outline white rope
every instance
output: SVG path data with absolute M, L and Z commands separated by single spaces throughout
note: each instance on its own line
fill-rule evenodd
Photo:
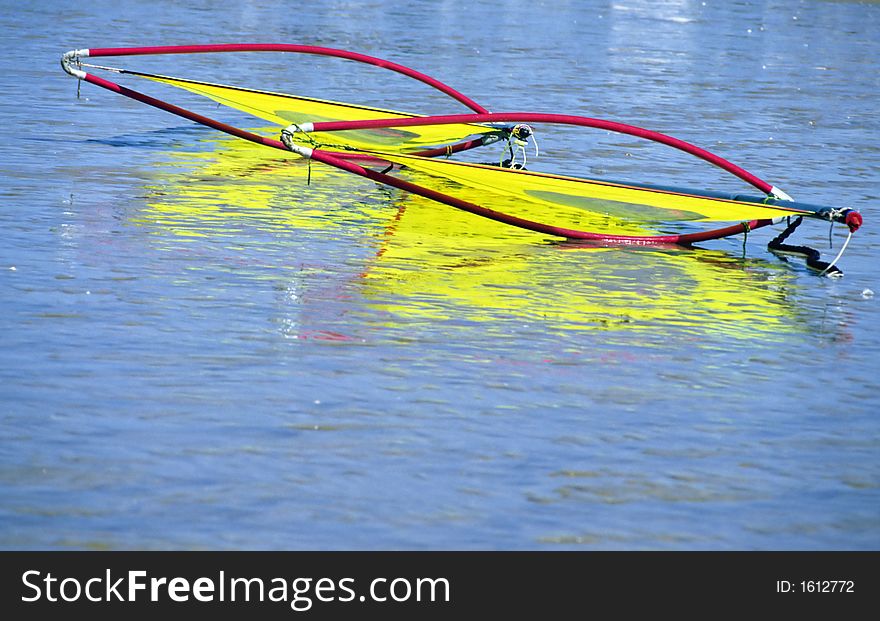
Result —
M 521 141 L 517 141 L 517 147 L 514 151 L 510 163 L 510 168 L 517 168 L 518 163 L 517 161 L 519 153 L 522 155 L 522 162 L 519 166 L 519 168 L 525 168 L 527 161 L 527 154 L 525 148 L 525 143 Z
M 835 257 L 819 275 L 821 276 L 826 274 L 837 262 L 841 258 L 849 243 L 852 237 L 852 232 L 850 231 L 844 243 L 836 257 Z

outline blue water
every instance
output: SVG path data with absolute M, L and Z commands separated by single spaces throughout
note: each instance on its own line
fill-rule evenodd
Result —
M 199 2 L 2 3 L 0 35 L 7 58 L 0 84 L 2 174 L 0 184 L 0 547 L 8 549 L 880 549 L 880 415 L 877 204 L 880 197 L 880 3 L 816 1 L 406 2 Z M 843 279 L 819 278 L 794 257 L 786 262 L 765 250 L 774 231 L 703 244 L 700 251 L 573 248 L 475 219 L 318 166 L 286 165 L 207 130 L 86 84 L 77 99 L 76 84 L 57 64 L 61 53 L 72 48 L 255 41 L 318 44 L 355 50 L 400 62 L 446 81 L 492 109 L 576 113 L 643 125 L 715 150 L 804 201 L 859 208 L 866 220 L 842 259 Z M 423 87 L 342 61 L 249 56 L 139 59 L 137 68 L 423 112 L 461 112 Z M 632 139 L 600 132 L 547 130 L 535 165 L 568 172 L 716 189 L 745 187 L 695 159 Z M 806 222 L 794 238 L 833 257 L 846 235 Z

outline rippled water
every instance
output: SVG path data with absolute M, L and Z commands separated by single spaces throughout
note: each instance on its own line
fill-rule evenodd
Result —
M 0 264 L 0 546 L 5 548 L 510 549 L 880 549 L 880 406 L 876 203 L 880 194 L 880 7 L 877 3 L 679 1 L 390 3 L 366 3 L 196 2 L 3 3 L 0 28 L 9 68 L 0 78 L 3 152 Z M 765 251 L 771 232 L 705 244 L 699 251 L 584 248 L 503 227 L 315 165 L 280 164 L 262 151 L 93 87 L 76 85 L 57 65 L 61 53 L 72 48 L 236 41 L 299 42 L 351 49 L 405 63 L 458 87 L 487 107 L 582 114 L 643 125 L 713 149 L 805 201 L 857 207 L 867 221 L 841 262 L 844 279 L 825 279 Z M 403 79 L 338 61 L 247 54 L 237 58 L 145 58 L 139 67 L 413 111 L 461 111 Z M 541 134 L 541 165 L 566 172 L 721 189 L 741 184 L 669 150 L 599 131 Z M 801 227 L 800 238 L 832 257 L 844 235 L 816 224 Z

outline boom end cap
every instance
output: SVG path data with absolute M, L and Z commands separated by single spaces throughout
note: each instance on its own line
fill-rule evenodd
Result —
M 852 210 L 849 210 L 845 217 L 844 222 L 848 227 L 851 233 L 853 233 L 860 228 L 863 223 L 863 218 L 860 212 Z

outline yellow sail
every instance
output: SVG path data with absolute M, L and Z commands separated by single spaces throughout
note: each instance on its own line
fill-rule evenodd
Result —
M 419 115 L 278 93 L 254 90 L 164 76 L 127 71 L 128 73 L 187 90 L 227 106 L 282 126 L 313 122 L 364 120 L 413 117 Z M 403 128 L 386 128 L 332 132 L 317 132 L 301 137 L 307 147 L 319 145 L 325 148 L 337 148 L 405 153 L 449 145 L 471 137 L 498 132 L 496 128 L 473 124 L 453 124 Z
M 420 157 L 402 154 L 374 153 L 386 160 L 402 166 L 414 176 L 414 181 L 455 197 L 519 217 L 546 222 L 561 227 L 615 234 L 646 235 L 645 226 L 676 222 L 748 221 L 806 214 L 802 209 L 691 194 L 681 191 L 650 188 L 505 168 L 498 166 Z

